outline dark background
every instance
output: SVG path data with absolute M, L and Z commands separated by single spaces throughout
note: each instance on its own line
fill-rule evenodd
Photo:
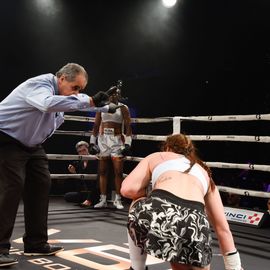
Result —
M 123 79 L 123 95 L 128 97 L 127 104 L 130 108 L 133 117 L 183 116 L 200 115 L 253 114 L 270 113 L 270 0 L 179 0 L 175 8 L 165 9 L 158 0 L 1 0 L 0 16 L 1 49 L 0 54 L 1 82 L 0 101 L 19 84 L 30 77 L 50 72 L 55 73 L 60 67 L 69 62 L 76 62 L 84 66 L 89 74 L 88 94 L 92 94 L 100 90 L 106 90 L 118 80 Z M 198 142 L 198 147 L 204 159 L 210 161 L 269 164 L 269 144 L 242 143 Z M 210 134 L 269 135 L 269 124 L 265 121 L 253 123 L 185 123 L 182 129 L 189 134 Z M 56 135 L 44 144 L 48 153 L 75 153 L 74 144 L 82 138 Z M 165 129 L 159 125 L 148 128 L 144 124 L 133 126 L 134 133 L 151 134 L 167 134 L 171 132 L 170 127 Z M 134 141 L 134 154 L 140 156 L 157 149 L 151 142 L 139 142 Z M 92 129 L 89 124 L 74 122 L 64 123 L 61 129 L 82 130 Z M 52 170 L 59 170 L 52 165 Z
M 162 6 L 160 0 L 100 0 L 96 1 L 80 0 L 2 0 L 0 12 L 1 50 L 1 100 L 15 87 L 29 77 L 49 72 L 55 73 L 59 68 L 68 62 L 77 62 L 85 67 L 90 77 L 88 88 L 88 94 L 107 89 L 118 79 L 124 80 L 124 94 L 129 97 L 129 105 L 135 110 L 138 117 L 148 117 L 186 115 L 241 114 L 269 113 L 270 57 L 270 2 L 266 0 L 220 0 L 216 1 L 180 0 L 174 8 L 168 10 Z

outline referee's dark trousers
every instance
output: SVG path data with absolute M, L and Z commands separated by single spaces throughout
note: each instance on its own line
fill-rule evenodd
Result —
M 0 253 L 8 253 L 11 245 L 10 240 L 12 235 L 16 217 L 19 204 L 23 198 L 24 208 L 25 232 L 23 237 L 24 245 L 31 248 L 43 246 L 48 241 L 47 228 L 48 204 L 51 181 L 48 165 L 48 160 L 45 151 L 41 145 L 33 148 L 25 147 L 14 139 L 0 131 Z

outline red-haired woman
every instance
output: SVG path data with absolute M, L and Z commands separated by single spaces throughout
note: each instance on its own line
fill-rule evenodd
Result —
M 226 270 L 242 270 L 239 254 L 235 246 L 232 234 L 225 216 L 223 207 L 219 192 L 212 179 L 210 170 L 197 156 L 195 147 L 189 137 L 182 134 L 175 134 L 167 137 L 161 152 L 156 152 L 145 157 L 125 179 L 122 184 L 121 191 L 122 195 L 133 200 L 128 217 L 128 231 L 131 265 L 130 269 L 139 270 L 145 270 L 146 253 L 171 263 L 172 270 L 209 270 L 212 257 L 210 222 L 215 230 L 223 256 Z M 148 184 L 152 184 L 152 191 L 147 195 Z

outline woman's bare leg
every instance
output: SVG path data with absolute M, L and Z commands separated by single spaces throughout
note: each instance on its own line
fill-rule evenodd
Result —
M 106 195 L 107 193 L 107 182 L 109 170 L 109 158 L 103 158 L 99 160 L 99 178 L 100 192 L 101 194 Z
M 115 157 L 113 158 L 112 159 L 113 167 L 114 171 L 115 181 L 115 188 L 116 194 L 120 194 L 120 190 L 123 179 L 123 158 Z

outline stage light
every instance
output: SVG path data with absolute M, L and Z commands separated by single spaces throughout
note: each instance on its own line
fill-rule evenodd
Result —
M 163 5 L 167 8 L 171 8 L 172 7 L 176 4 L 177 0 L 162 0 Z
M 51 16 L 52 15 L 56 15 L 58 13 L 59 9 L 59 2 L 58 2 L 55 0 L 35 0 L 36 5 L 39 11 L 44 14 L 47 15 Z

